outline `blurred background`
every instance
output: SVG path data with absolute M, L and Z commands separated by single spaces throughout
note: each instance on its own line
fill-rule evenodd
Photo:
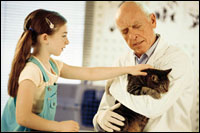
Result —
M 59 57 L 52 57 L 58 59 L 70 65 L 91 67 L 106 66 L 111 66 L 117 58 L 129 49 L 116 27 L 114 19 L 117 8 L 121 1 L 1 1 L 1 114 L 8 98 L 7 89 L 8 78 L 15 49 L 17 42 L 23 31 L 23 25 L 25 17 L 32 11 L 40 8 L 57 11 L 67 19 L 68 35 L 70 43 Z M 141 1 L 144 3 L 156 14 L 157 20 L 157 26 L 156 31 L 170 43 L 179 47 L 186 51 L 193 58 L 193 66 L 195 73 L 195 94 L 192 115 L 193 131 L 199 131 L 199 1 Z M 58 105 L 55 119 L 58 121 L 67 120 L 74 120 L 78 121 L 82 130 L 93 131 L 92 119 L 98 108 L 104 89 L 105 81 L 92 81 L 69 80 L 61 78 L 58 81 Z

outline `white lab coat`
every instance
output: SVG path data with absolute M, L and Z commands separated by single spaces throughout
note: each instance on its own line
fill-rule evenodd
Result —
M 94 117 L 93 122 L 95 129 L 97 125 L 96 119 L 98 114 L 102 111 L 114 105 L 115 99 L 132 110 L 141 114 L 149 118 L 149 121 L 144 129 L 145 132 L 158 132 L 163 131 L 167 132 L 180 131 L 192 131 L 191 120 L 190 115 L 193 101 L 194 91 L 194 74 L 192 66 L 191 60 L 188 55 L 178 48 L 174 46 L 166 44 L 164 41 L 161 36 L 160 42 L 159 40 L 158 45 L 153 54 L 150 58 L 147 63 L 151 65 L 155 68 L 164 70 L 166 69 L 173 68 L 169 75 L 170 84 L 169 87 L 169 91 L 165 94 L 163 94 L 161 99 L 155 99 L 150 96 L 146 95 L 142 96 L 138 96 L 129 94 L 126 90 L 127 83 L 127 74 L 116 78 L 115 79 L 110 88 L 110 92 L 112 96 L 108 96 L 105 92 L 102 98 L 98 111 Z M 116 66 L 128 66 L 135 65 L 135 58 L 132 51 L 131 51 L 121 58 L 120 59 Z

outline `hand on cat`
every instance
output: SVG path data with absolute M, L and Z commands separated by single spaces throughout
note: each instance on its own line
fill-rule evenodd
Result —
M 148 74 L 145 72 L 141 72 L 141 70 L 150 68 L 154 68 L 150 65 L 146 64 L 138 64 L 140 65 L 132 66 L 128 67 L 130 68 L 128 73 L 129 73 L 135 76 L 138 75 L 143 75 L 144 76 Z
M 122 104 L 118 103 L 108 109 L 104 111 L 100 112 L 100 113 L 97 118 L 97 122 L 100 126 L 103 129 L 108 132 L 113 132 L 113 130 L 118 131 L 120 131 L 120 128 L 113 125 L 114 124 L 121 126 L 125 125 L 124 124 L 122 121 L 126 120 L 125 119 L 124 117 L 112 111 L 120 107 L 120 105 Z

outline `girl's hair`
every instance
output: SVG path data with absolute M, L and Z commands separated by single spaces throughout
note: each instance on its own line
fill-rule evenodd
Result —
M 24 68 L 31 54 L 31 47 L 32 47 L 36 46 L 37 42 L 37 37 L 42 34 L 45 33 L 49 35 L 53 35 L 58 29 L 66 23 L 67 23 L 67 20 L 62 16 L 59 13 L 42 9 L 39 9 L 32 12 L 25 18 L 24 23 L 24 31 L 21 36 L 17 44 L 14 56 L 14 58 L 12 62 L 11 71 L 9 76 L 8 87 L 8 94 L 13 97 L 17 96 L 18 89 L 19 83 L 18 85 L 19 76 L 21 72 Z

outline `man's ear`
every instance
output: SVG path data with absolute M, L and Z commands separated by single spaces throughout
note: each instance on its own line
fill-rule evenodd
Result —
M 150 16 L 150 18 L 151 24 L 153 28 L 156 28 L 156 17 L 154 13 L 153 12 Z

